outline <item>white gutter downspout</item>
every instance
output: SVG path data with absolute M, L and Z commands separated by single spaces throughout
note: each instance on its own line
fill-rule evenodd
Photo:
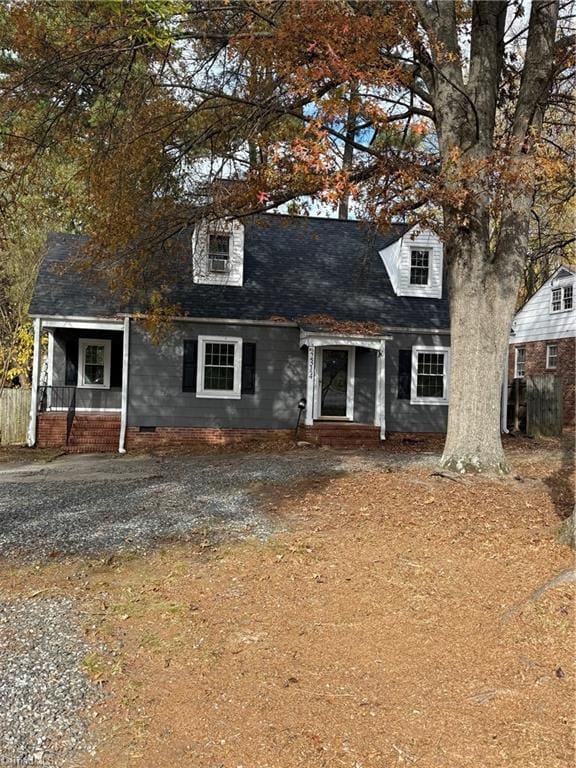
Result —
M 386 404 L 385 391 L 386 387 L 385 368 L 386 342 L 383 340 L 381 344 L 377 359 L 377 368 L 379 385 L 380 403 L 380 440 L 382 441 L 386 439 L 386 418 L 385 414 Z
M 36 442 L 37 420 L 38 393 L 40 370 L 41 338 L 42 321 L 41 318 L 35 318 L 33 323 L 34 331 L 34 345 L 33 356 L 31 400 L 27 442 L 28 447 L 34 447 Z
M 121 421 L 118 453 L 122 454 L 126 453 L 127 412 L 128 408 L 129 347 L 130 343 L 130 319 L 128 316 L 124 318 L 123 341 L 122 385 L 121 404 Z
M 502 388 L 501 395 L 501 432 L 505 434 L 510 434 L 507 425 L 508 399 L 508 376 L 509 354 L 509 340 L 507 344 L 505 356 L 505 363 L 504 367 Z

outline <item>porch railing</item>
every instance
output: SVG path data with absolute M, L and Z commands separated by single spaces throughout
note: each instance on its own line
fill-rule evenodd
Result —
M 40 412 L 51 411 L 67 411 L 71 409 L 86 407 L 90 406 L 89 394 L 85 395 L 86 402 L 83 404 L 83 391 L 74 386 L 56 386 L 40 385 L 38 393 L 38 409 Z
M 38 400 L 38 408 L 39 412 L 54 411 L 66 412 L 67 416 L 66 421 L 66 444 L 68 444 L 70 438 L 77 406 L 80 407 L 78 401 L 80 392 L 80 400 L 83 391 L 73 386 L 54 386 L 42 385 L 39 387 Z

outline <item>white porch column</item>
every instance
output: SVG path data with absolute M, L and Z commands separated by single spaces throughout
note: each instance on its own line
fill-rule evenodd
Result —
M 31 398 L 30 413 L 27 440 L 27 445 L 32 448 L 36 442 L 37 413 L 38 403 L 38 391 L 40 371 L 41 341 L 41 334 L 42 322 L 40 318 L 35 318 L 33 323 L 34 331 L 34 342 L 31 393 Z
M 501 432 L 505 434 L 509 433 L 507 426 L 508 396 L 508 378 L 509 356 L 509 347 L 508 344 L 506 348 L 501 397 Z
M 55 342 L 53 329 L 48 329 L 48 336 L 47 364 L 46 377 L 47 390 L 46 395 L 46 406 L 49 411 L 51 407 L 53 382 L 54 364 L 54 346 Z
M 385 440 L 385 350 L 385 341 L 381 341 L 377 353 L 376 380 L 375 411 L 375 425 L 380 427 L 380 439 Z
M 127 412 L 128 408 L 129 360 L 130 330 L 130 318 L 125 316 L 123 331 L 123 353 L 122 376 L 121 411 L 121 422 L 118 452 L 122 454 L 126 453 Z
M 315 378 L 315 361 L 316 355 L 314 343 L 308 342 L 308 349 L 307 372 L 306 397 L 306 402 L 305 425 L 309 426 L 313 426 L 314 402 Z

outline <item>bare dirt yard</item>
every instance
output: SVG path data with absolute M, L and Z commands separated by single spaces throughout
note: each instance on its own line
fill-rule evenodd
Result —
M 324 462 L 313 472 L 250 478 L 250 494 L 271 535 L 210 539 L 205 528 L 140 551 L 46 557 L 36 562 L 6 556 L 0 571 L 0 597 L 7 601 L 63 600 L 75 610 L 85 649 L 80 665 L 98 693 L 89 711 L 92 753 L 76 749 L 60 764 L 87 768 L 385 768 L 414 765 L 420 768 L 567 768 L 574 765 L 574 584 L 569 577 L 536 594 L 551 578 L 573 567 L 570 549 L 558 540 L 558 528 L 573 505 L 573 456 L 570 443 L 521 441 L 508 449 L 515 473 L 505 480 L 463 480 L 434 475 L 434 456 L 418 461 L 359 458 L 348 472 L 336 452 L 298 452 Z M 266 457 L 271 466 L 281 459 Z

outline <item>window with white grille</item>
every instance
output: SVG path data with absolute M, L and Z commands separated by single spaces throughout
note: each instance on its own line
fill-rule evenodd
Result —
M 198 336 L 197 397 L 229 398 L 236 399 L 241 398 L 242 339 L 234 337 L 216 337 Z
M 110 385 L 111 359 L 111 340 L 89 339 L 79 339 L 78 387 L 84 388 L 103 389 L 108 389 Z
M 515 349 L 515 378 L 525 378 L 526 349 L 522 347 L 520 347 Z
M 553 287 L 551 291 L 551 313 L 566 311 L 573 309 L 574 304 L 573 301 L 573 284 Z
M 427 286 L 429 282 L 430 264 L 430 252 L 427 250 L 411 250 L 410 277 L 410 285 L 422 285 Z
M 412 347 L 411 404 L 447 404 L 448 400 L 449 380 L 449 347 Z

